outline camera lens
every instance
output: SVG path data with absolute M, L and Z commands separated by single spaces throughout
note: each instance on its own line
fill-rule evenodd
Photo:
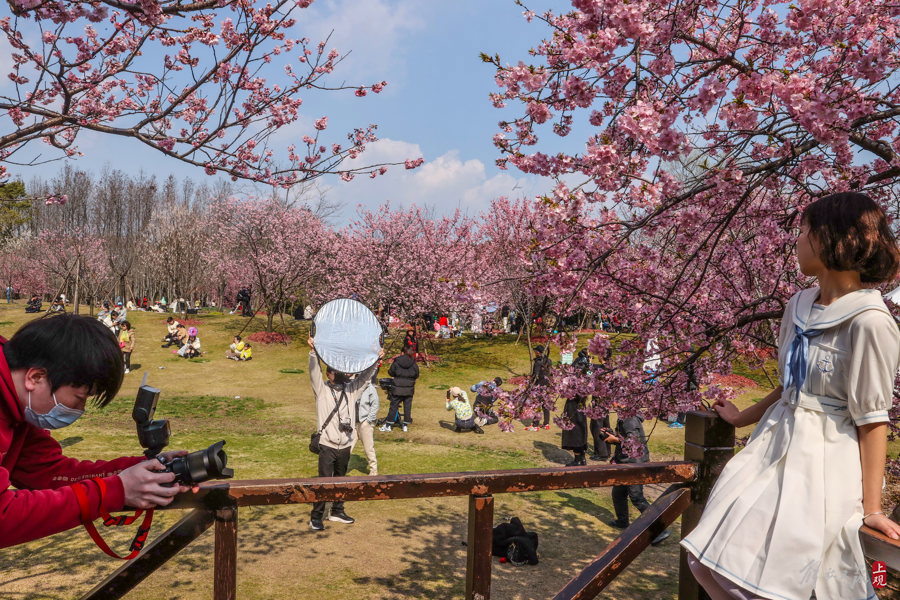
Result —
M 168 469 L 176 475 L 176 481 L 185 485 L 191 485 L 212 479 L 232 478 L 233 470 L 226 467 L 227 456 L 223 448 L 224 440 L 216 443 L 204 450 L 196 451 L 185 456 L 176 458 L 169 464 Z

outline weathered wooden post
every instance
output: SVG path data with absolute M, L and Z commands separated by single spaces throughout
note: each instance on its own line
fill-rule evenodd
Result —
M 691 484 L 691 505 L 682 515 L 682 528 L 681 537 L 684 538 L 697 524 L 704 508 L 710 492 L 724 465 L 734 455 L 735 435 L 734 427 L 718 417 L 717 413 L 710 411 L 692 411 L 687 414 L 685 429 L 685 442 L 684 459 L 699 462 L 698 478 Z M 687 553 L 680 549 L 679 600 L 708 600 L 708 597 L 693 577 L 687 564 Z
M 237 533 L 237 524 L 238 510 L 236 506 L 218 509 L 215 513 L 214 571 L 214 600 L 235 600 L 236 596 Z
M 493 509 L 493 497 L 489 495 L 477 495 L 471 494 L 469 499 L 466 587 L 465 594 L 466 600 L 489 600 L 490 592 L 492 561 Z

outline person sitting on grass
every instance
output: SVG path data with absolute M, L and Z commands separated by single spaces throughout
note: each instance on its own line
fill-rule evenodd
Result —
M 188 330 L 182 323 L 178 323 L 176 327 L 175 338 L 175 345 L 180 349 L 187 341 L 188 337 Z
M 29 301 L 26 306 L 25 311 L 27 313 L 34 313 L 42 311 L 42 301 L 40 297 L 36 294 L 32 295 Z
M 237 360 L 243 361 L 247 361 L 252 359 L 252 345 L 248 342 L 246 342 Z
M 241 356 L 242 351 L 244 350 L 245 344 L 242 340 L 241 336 L 237 335 L 233 337 L 233 343 L 229 345 L 229 349 L 226 353 L 226 358 L 234 360 L 239 360 Z
M 166 319 L 167 325 L 167 333 L 163 340 L 166 344 L 161 347 L 169 347 L 174 344 L 175 344 L 180 346 L 178 332 L 178 328 L 183 326 L 171 316 Z
M 185 358 L 195 358 L 201 356 L 201 345 L 198 336 L 198 331 L 196 327 L 190 327 L 188 330 L 188 338 L 182 347 L 176 351 L 177 354 Z
M 455 412 L 455 424 L 454 431 L 458 433 L 468 431 L 473 431 L 478 434 L 484 434 L 483 429 L 475 423 L 475 416 L 467 395 L 465 391 L 458 387 L 452 387 L 447 391 L 446 402 L 446 410 Z

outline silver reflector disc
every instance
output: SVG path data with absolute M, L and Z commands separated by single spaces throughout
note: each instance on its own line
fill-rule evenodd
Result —
M 314 341 L 317 354 L 326 365 L 337 371 L 350 374 L 362 372 L 377 362 L 381 343 L 382 327 L 373 312 L 362 303 L 351 299 L 337 299 L 327 303 L 320 308 L 314 318 Z

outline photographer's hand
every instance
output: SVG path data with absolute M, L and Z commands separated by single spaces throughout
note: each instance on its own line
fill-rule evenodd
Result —
M 161 452 L 158 456 L 163 459 L 164 459 L 167 464 L 171 462 L 174 458 L 186 456 L 190 453 L 186 450 L 172 450 L 170 451 Z M 189 490 L 195 493 L 199 492 L 199 485 L 195 484 L 193 487 L 181 486 L 183 492 Z
M 180 485 L 168 487 L 161 484 L 171 483 L 175 478 L 175 474 L 163 471 L 164 467 L 157 459 L 142 462 L 122 471 L 119 476 L 123 484 L 126 505 L 135 508 L 146 509 L 170 504 L 175 495 L 190 491 L 190 487 Z M 177 456 L 187 454 L 185 451 L 173 451 L 164 454 Z
M 173 459 L 182 456 L 186 456 L 189 452 L 185 450 L 172 450 L 159 453 L 158 456 L 168 463 Z
M 314 349 L 314 339 L 310 336 L 307 341 L 310 348 L 313 349 Z

